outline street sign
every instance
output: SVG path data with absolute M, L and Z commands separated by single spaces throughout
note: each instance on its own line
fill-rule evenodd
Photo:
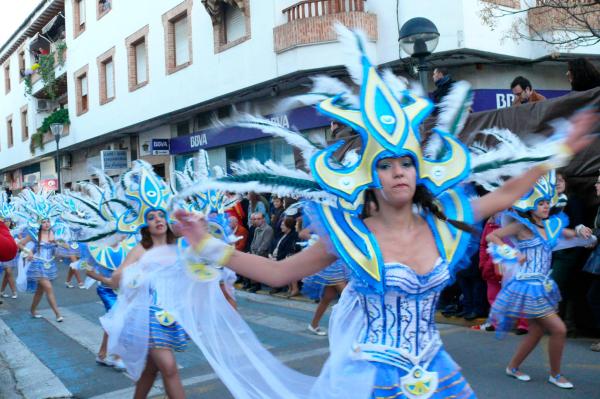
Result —
M 127 150 L 104 150 L 100 152 L 101 169 L 105 171 L 108 170 L 116 170 L 127 169 L 128 165 L 127 158 Z

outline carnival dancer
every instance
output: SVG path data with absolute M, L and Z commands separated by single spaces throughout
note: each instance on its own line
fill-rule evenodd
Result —
M 65 219 L 71 230 L 78 231 L 80 258 L 71 264 L 70 268 L 75 271 L 83 270 L 88 278 L 99 282 L 96 291 L 107 312 L 111 309 L 117 299 L 117 294 L 109 285 L 113 273 L 123 262 L 127 254 L 137 243 L 137 237 L 132 234 L 119 233 L 117 227 L 118 213 L 127 211 L 121 205 L 124 201 L 121 194 L 110 177 L 96 169 L 95 173 L 100 182 L 100 186 L 88 182 L 80 183 L 81 192 L 67 192 L 64 202 L 68 203 L 69 213 L 65 214 Z M 108 335 L 105 330 L 96 360 L 99 365 L 111 367 L 119 371 L 125 370 L 125 366 L 122 360 L 116 355 L 108 353 Z M 86 288 L 92 287 L 94 282 L 85 284 Z
M 489 318 L 496 324 L 496 331 L 501 335 L 512 327 L 517 318 L 528 318 L 529 331 L 506 368 L 506 374 L 522 381 L 530 381 L 530 376 L 520 371 L 519 367 L 539 342 L 545 331 L 550 333 L 548 348 L 550 363 L 550 375 L 547 381 L 561 388 L 573 388 L 573 384 L 561 374 L 561 359 L 566 337 L 566 326 L 558 315 L 558 304 L 561 298 L 557 284 L 550 276 L 553 249 L 558 245 L 560 239 L 572 239 L 579 237 L 585 239 L 580 241 L 572 241 L 569 246 L 593 244 L 592 231 L 584 226 L 578 226 L 577 231 L 568 228 L 568 217 L 561 212 L 551 215 L 551 209 L 559 204 L 559 196 L 556 187 L 556 176 L 554 170 L 541 177 L 532 190 L 513 205 L 513 211 L 504 214 L 505 226 L 489 234 L 486 239 L 491 244 L 489 250 L 495 262 L 506 264 L 504 274 L 510 276 L 505 282 L 492 307 Z M 504 242 L 507 238 L 514 238 L 517 251 Z M 516 270 L 512 272 L 508 266 L 512 264 Z M 563 248 L 570 244 L 562 244 Z
M 24 190 L 15 200 L 16 209 L 15 214 L 25 226 L 23 230 L 25 237 L 19 241 L 18 245 L 25 256 L 26 265 L 27 291 L 34 293 L 30 311 L 33 318 L 38 319 L 42 317 L 36 311 L 44 293 L 51 308 L 55 314 L 57 322 L 61 322 L 65 319 L 60 314 L 51 282 L 57 277 L 56 249 L 58 245 L 66 245 L 57 241 L 53 228 L 60 223 L 59 218 L 61 211 L 60 207 L 51 198 L 51 192 L 43 190 L 36 194 L 31 190 Z M 28 243 L 33 243 L 33 249 L 28 248 Z
M 0 262 L 0 270 L 4 270 L 0 291 L 1 298 L 7 298 L 11 295 L 5 292 L 7 286 L 10 287 L 13 299 L 17 299 L 17 289 L 16 289 L 14 273 L 16 273 L 18 259 L 18 255 L 7 261 Z M 14 205 L 10 203 L 6 192 L 2 191 L 0 194 L 0 222 L 9 230 L 14 242 L 16 232 L 13 220 Z
M 286 367 L 263 348 L 239 315 L 226 309 L 225 302 L 215 294 L 215 282 L 190 282 L 190 290 L 201 290 L 195 303 L 186 305 L 174 298 L 164 304 L 200 348 L 235 398 L 380 398 L 397 397 L 420 398 L 476 397 L 458 366 L 444 349 L 434 321 L 436 303 L 440 292 L 454 277 L 467 253 L 471 238 L 469 225 L 508 207 L 521 196 L 547 171 L 567 162 L 573 154 L 591 142 L 586 136 L 597 117 L 588 112 L 575 116 L 563 141 L 544 144 L 532 154 L 538 161 L 537 167 L 518 156 L 526 172 L 507 181 L 495 191 L 473 200 L 459 183 L 484 179 L 483 172 L 509 159 L 519 164 L 512 154 L 487 152 L 488 158 L 471 158 L 466 147 L 455 137 L 467 112 L 469 90 L 449 96 L 454 113 L 439 123 L 435 143 L 423 153 L 417 125 L 433 110 L 430 101 L 406 90 L 402 82 L 388 73 L 380 75 L 364 53 L 367 44 L 354 33 L 348 33 L 349 40 L 357 43 L 359 64 L 348 67 L 354 81 L 361 84 L 360 98 L 350 89 L 328 96 L 318 105 L 321 112 L 350 126 L 359 133 L 362 141 L 356 161 L 347 167 L 331 161 L 331 153 L 340 147 L 340 143 L 321 150 L 309 141 L 271 121 L 254 117 L 244 117 L 237 125 L 256 128 L 286 138 L 301 150 L 311 168 L 312 176 L 298 170 L 288 170 L 271 162 L 241 162 L 235 166 L 239 175 L 206 182 L 195 189 L 225 188 L 230 191 L 269 191 L 278 195 L 296 195 L 317 200 L 313 205 L 312 229 L 322 238 L 308 249 L 279 262 L 236 251 L 226 244 L 209 236 L 203 223 L 195 216 L 182 210 L 174 213 L 193 249 L 187 254 L 190 264 L 225 264 L 239 274 L 272 286 L 280 286 L 318 272 L 339 259 L 343 260 L 352 272 L 351 279 L 330 319 L 330 357 L 317 379 L 302 375 Z M 516 169 L 511 166 L 493 173 L 493 180 Z M 469 177 L 470 167 L 475 165 L 478 173 Z M 184 198 L 195 191 L 185 191 L 179 194 Z M 343 83 L 328 84 L 339 90 Z M 461 84 L 454 90 L 465 90 Z

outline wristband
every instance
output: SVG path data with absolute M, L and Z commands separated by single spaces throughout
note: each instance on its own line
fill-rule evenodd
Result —
M 226 243 L 208 235 L 194 246 L 187 249 L 184 257 L 187 264 L 187 272 L 194 278 L 203 281 L 213 280 L 220 277 L 220 273 L 216 268 L 222 268 L 229 260 L 234 252 L 234 248 Z

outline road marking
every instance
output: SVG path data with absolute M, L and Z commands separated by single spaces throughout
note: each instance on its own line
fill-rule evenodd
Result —
M 320 348 L 297 353 L 288 354 L 277 357 L 282 363 L 288 363 L 313 357 L 328 354 L 329 352 L 328 348 Z M 126 397 L 132 397 L 136 387 L 132 387 L 92 397 L 91 399 L 120 399 Z M 188 378 L 181 380 L 184 387 L 219 379 L 215 372 Z M 155 386 L 161 387 L 158 389 L 152 389 L 149 395 L 159 395 L 164 394 L 164 389 L 161 380 Z
M 281 297 L 259 294 L 254 294 L 239 290 L 236 290 L 235 295 L 245 299 L 252 302 L 268 304 L 283 307 L 302 310 L 312 312 L 314 312 L 318 304 L 306 302 L 287 299 L 282 299 Z
M 52 398 L 65 398 L 72 397 L 71 393 L 54 373 L 45 366 L 23 343 L 12 331 L 4 321 L 0 319 L 0 356 L 4 359 L 11 370 L 13 371 L 16 382 L 16 389 L 27 399 Z
M 318 336 L 308 332 L 307 328 L 308 324 L 308 319 L 306 322 L 302 322 L 251 309 L 242 308 L 240 312 L 245 320 L 249 323 L 261 325 L 273 329 L 284 332 L 288 332 L 296 334 L 300 333 L 301 334 L 312 339 L 324 339 L 324 336 Z
M 101 344 L 103 335 L 103 331 L 100 325 L 96 324 L 66 308 L 62 306 L 61 313 L 64 318 L 63 322 L 56 322 L 54 314 L 50 308 L 38 311 L 44 318 L 61 332 L 69 337 L 94 354 L 96 354 Z

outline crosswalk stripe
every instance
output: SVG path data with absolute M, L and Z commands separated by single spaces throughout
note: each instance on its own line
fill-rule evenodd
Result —
M 41 362 L 23 343 L 12 331 L 4 321 L 0 319 L 0 355 L 6 362 L 9 367 L 13 372 L 17 384 L 16 389 L 27 399 L 52 398 L 72 397 L 71 393 L 65 386 L 58 377 Z
M 279 331 L 297 334 L 301 334 L 312 339 L 324 339 L 324 337 L 315 335 L 308 332 L 307 328 L 308 324 L 308 319 L 306 322 L 302 322 L 250 309 L 241 308 L 240 312 L 245 320 L 248 322 L 271 328 Z
M 62 306 L 60 310 L 64 318 L 64 322 L 56 322 L 54 314 L 50 308 L 38 311 L 44 318 L 61 332 L 69 337 L 91 352 L 96 354 L 102 342 L 103 331 L 100 325 L 94 323 L 72 311 Z
M 317 349 L 309 350 L 302 352 L 289 354 L 278 357 L 281 362 L 287 363 L 327 354 L 329 352 L 328 348 L 319 348 Z M 132 387 L 92 397 L 91 399 L 118 399 L 126 397 L 130 397 L 134 394 L 135 387 Z M 218 379 L 217 373 L 209 373 L 202 375 L 188 378 L 181 380 L 184 387 L 202 383 Z M 154 395 L 164 394 L 164 389 L 161 381 L 154 386 L 160 386 L 160 390 L 155 388 L 151 391 L 149 396 Z

